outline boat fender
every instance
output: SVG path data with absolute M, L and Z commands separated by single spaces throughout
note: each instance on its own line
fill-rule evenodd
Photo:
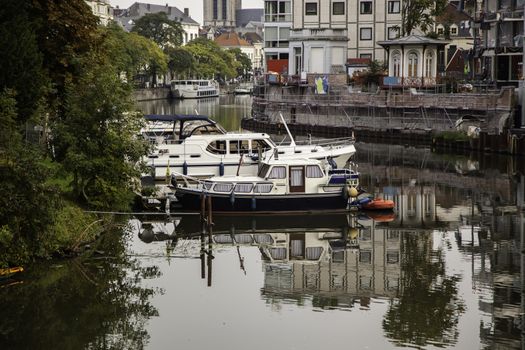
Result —
M 173 174 L 172 173 L 170 182 L 171 186 L 173 186 L 175 189 L 177 186 L 177 182 L 175 174 Z
M 188 165 L 186 161 L 185 160 L 182 166 L 183 170 L 183 174 L 186 175 L 188 174 Z
M 354 198 L 358 196 L 358 192 L 356 188 L 354 187 L 347 186 L 348 192 L 349 197 L 350 197 Z
M 223 176 L 224 174 L 224 164 L 221 160 L 221 163 L 219 165 L 219 176 Z
M 235 201 L 235 193 L 232 191 L 230 194 L 230 202 L 232 206 L 234 205 Z
M 256 199 L 257 198 L 253 197 L 251 199 L 251 209 L 254 210 L 256 209 Z

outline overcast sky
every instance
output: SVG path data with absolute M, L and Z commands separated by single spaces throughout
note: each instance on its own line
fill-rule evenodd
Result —
M 185 7 L 189 8 L 190 16 L 202 25 L 203 13 L 203 0 L 143 0 L 139 2 L 163 5 L 169 4 L 170 6 L 174 6 L 178 8 L 182 11 Z M 243 8 L 263 8 L 263 0 L 242 0 Z M 110 0 L 110 4 L 114 7 L 119 6 L 119 8 L 127 8 L 137 0 Z

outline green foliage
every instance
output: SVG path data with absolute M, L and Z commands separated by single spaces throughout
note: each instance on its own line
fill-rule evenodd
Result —
M 131 76 L 147 66 L 160 70 L 167 68 L 166 57 L 156 44 L 136 34 L 128 34 L 114 27 L 99 28 L 95 17 L 83 0 L 60 1 L 56 0 L 5 0 L 0 8 L 0 39 L 3 49 L 0 53 L 0 175 L 2 182 L 0 189 L 0 264 L 21 263 L 39 257 L 49 257 L 53 252 L 65 249 L 80 237 L 88 240 L 92 232 L 83 229 L 92 218 L 84 214 L 78 204 L 99 208 L 128 208 L 137 177 L 141 171 L 139 161 L 149 147 L 136 137 L 140 129 L 142 117 L 132 112 L 131 86 L 121 80 L 121 73 Z M 24 133 L 27 127 L 36 123 L 43 131 L 35 142 Z M 64 198 L 74 198 L 78 202 L 70 203 Z
M 104 40 L 103 47 L 105 51 L 105 55 L 108 59 L 107 63 L 113 65 L 119 75 L 124 73 L 128 82 L 132 82 L 133 78 L 142 73 L 152 74 L 156 72 L 163 73 L 167 71 L 167 56 L 155 42 L 134 32 L 130 33 L 125 32 L 118 24 L 111 24 L 106 27 L 100 29 L 104 36 Z
M 194 70 L 195 60 L 192 54 L 183 47 L 179 48 L 167 48 L 166 52 L 169 58 L 168 66 L 172 77 L 176 74 L 180 74 L 187 73 L 188 76 Z
M 84 74 L 79 83 L 68 86 L 64 115 L 53 127 L 56 132 L 56 143 L 57 153 L 63 157 L 61 160 L 64 166 L 73 176 L 73 191 L 76 197 L 85 201 L 88 205 L 98 208 L 107 208 L 122 209 L 127 207 L 131 201 L 134 179 L 139 176 L 141 169 L 136 165 L 147 151 L 149 145 L 135 137 L 139 133 L 143 120 L 140 114 L 127 113 L 131 107 L 130 90 L 128 85 L 122 83 L 116 75 L 105 66 L 93 65 Z
M 237 63 L 238 63 L 237 68 L 237 75 L 239 76 L 243 76 L 251 72 L 252 68 L 252 63 L 249 57 L 238 48 L 233 48 L 235 49 L 229 49 L 229 53 L 230 51 L 234 56 Z
M 235 77 L 237 72 L 236 70 L 237 66 L 234 55 L 227 51 L 222 49 L 214 42 L 205 38 L 197 38 L 186 45 L 185 49 L 192 54 L 195 60 L 194 68 L 192 71 L 196 77 L 206 78 L 218 76 L 228 79 Z
M 158 44 L 163 50 L 169 47 L 179 47 L 182 43 L 182 37 L 184 32 L 179 22 L 170 20 L 165 12 L 161 12 L 159 13 L 155 13 L 147 14 L 136 20 L 132 31 L 136 33 L 152 40 Z
M 401 37 L 411 35 L 413 30 L 417 28 L 421 29 L 425 33 L 430 29 L 435 21 L 435 17 L 440 15 L 444 10 L 447 4 L 447 0 L 404 0 L 402 3 L 401 13 L 402 17 L 402 22 L 400 30 Z

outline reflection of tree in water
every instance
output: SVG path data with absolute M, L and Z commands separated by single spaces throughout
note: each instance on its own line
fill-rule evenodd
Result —
M 139 349 L 144 347 L 149 337 L 145 328 L 145 324 L 148 318 L 159 315 L 157 311 L 148 301 L 157 291 L 140 286 L 143 279 L 156 277 L 160 274 L 157 267 L 144 268 L 140 266 L 137 260 L 127 257 L 122 232 L 116 232 L 105 235 L 96 245 L 96 249 L 108 249 L 104 257 L 63 261 L 60 267 L 49 266 L 29 268 L 24 284 L 0 288 L 0 340 L 1 348 L 8 349 L 36 348 L 75 349 L 91 348 L 96 349 Z
M 383 327 L 388 337 L 397 343 L 424 346 L 428 344 L 452 344 L 457 341 L 458 333 L 457 328 L 459 317 L 464 311 L 464 303 L 458 298 L 457 277 L 453 276 L 446 276 L 444 260 L 441 251 L 432 251 L 432 235 L 428 233 L 418 233 L 416 234 L 404 234 L 402 241 L 402 275 L 400 283 L 400 298 L 392 302 L 383 322 Z

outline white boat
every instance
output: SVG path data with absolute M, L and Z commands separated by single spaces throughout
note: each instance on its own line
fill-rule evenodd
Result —
M 353 138 L 345 138 L 322 140 L 297 144 L 292 137 L 289 145 L 277 145 L 267 133 L 226 133 L 219 124 L 204 116 L 193 115 L 149 115 L 145 117 L 151 124 L 142 134 L 155 144 L 155 150 L 147 156 L 146 162 L 151 170 L 151 174 L 157 181 L 166 179 L 172 173 L 178 173 L 197 178 L 206 178 L 214 176 L 233 175 L 256 175 L 258 168 L 259 159 L 288 159 L 305 158 L 331 161 L 333 167 L 343 168 L 356 151 Z
M 217 82 L 213 80 L 191 80 L 172 80 L 170 85 L 172 96 L 173 98 L 182 99 L 193 99 L 202 98 L 215 97 L 219 96 L 219 86 Z
M 234 89 L 233 93 L 236 95 L 251 95 L 253 92 L 253 84 L 247 83 L 249 84 L 241 84 Z
M 259 170 L 256 176 L 217 176 L 195 183 L 191 183 L 183 176 L 184 184 L 173 182 L 176 198 L 185 210 L 200 210 L 203 196 L 211 199 L 211 205 L 213 212 L 288 212 L 333 211 L 349 209 L 349 196 L 357 196 L 359 181 L 358 173 L 350 169 L 333 169 L 328 162 L 312 159 L 272 159 L 260 161 Z

